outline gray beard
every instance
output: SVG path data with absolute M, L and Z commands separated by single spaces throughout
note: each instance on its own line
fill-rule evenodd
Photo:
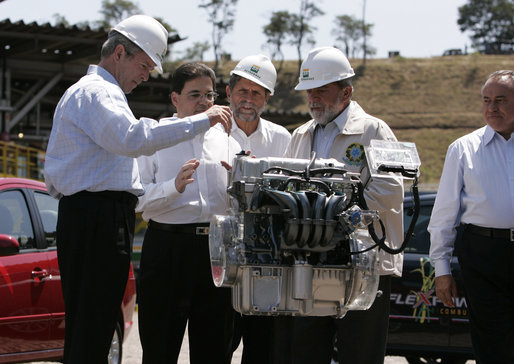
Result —
M 325 111 L 324 112 L 320 114 L 319 112 L 314 113 L 309 108 L 309 113 L 312 118 L 319 124 L 323 126 L 325 126 L 326 125 L 337 117 L 338 113 L 334 112 L 335 111 L 325 109 Z
M 239 119 L 245 122 L 252 122 L 259 119 L 266 105 L 264 105 L 260 108 L 255 107 L 254 113 L 253 116 L 243 115 L 241 115 L 241 114 L 236 107 L 232 107 L 232 104 L 231 107 L 233 110 L 234 115 Z

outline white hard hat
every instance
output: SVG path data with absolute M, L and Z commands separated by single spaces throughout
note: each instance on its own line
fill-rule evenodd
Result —
M 156 65 L 156 69 L 159 73 L 163 73 L 162 63 L 167 50 L 168 33 L 164 26 L 155 19 L 149 16 L 143 15 L 133 15 L 117 24 L 113 29 L 126 37 L 142 49 L 152 60 Z
M 231 72 L 230 75 L 235 74 L 245 78 L 262 86 L 270 91 L 271 95 L 273 95 L 277 76 L 276 70 L 270 59 L 264 55 L 261 54 L 257 55 L 253 55 L 243 58 L 235 67 Z
M 306 59 L 302 62 L 298 85 L 295 88 L 295 90 L 306 90 L 320 87 L 330 83 L 349 78 L 354 76 L 355 74 L 346 56 L 339 49 L 332 47 L 319 47 L 310 51 Z

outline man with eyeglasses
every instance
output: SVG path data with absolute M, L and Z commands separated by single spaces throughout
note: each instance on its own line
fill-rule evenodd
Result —
M 181 144 L 160 151 L 149 157 L 139 157 L 138 163 L 145 192 L 140 198 L 136 211 L 143 213 L 143 219 L 149 222 L 143 243 L 138 282 L 139 328 L 144 364 L 177 363 L 186 326 L 188 327 L 190 363 L 230 363 L 232 359 L 234 311 L 231 304 L 231 293 L 229 288 L 216 288 L 213 283 L 210 265 L 208 238 L 209 221 L 212 215 L 225 213 L 229 201 L 226 194 L 227 172 L 222 163 L 233 158 L 241 149 L 238 143 L 224 132 L 223 127 L 213 127 L 209 131 Z M 215 76 L 213 70 L 200 63 L 187 63 L 176 69 L 172 81 L 171 101 L 178 111 L 170 120 L 188 117 L 192 118 L 212 107 L 216 96 L 215 87 Z

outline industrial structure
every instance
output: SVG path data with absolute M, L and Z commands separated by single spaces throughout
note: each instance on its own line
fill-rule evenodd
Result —
M 50 134 L 54 109 L 65 90 L 87 72 L 88 65 L 99 61 L 101 47 L 107 36 L 108 29 L 92 29 L 88 26 L 84 27 L 30 23 L 26 24 L 22 21 L 13 22 L 5 18 L 0 24 L 0 176 L 13 176 L 40 179 L 44 158 L 44 152 Z M 169 96 L 169 81 L 163 76 L 152 75 L 151 79 L 134 90 L 133 94 L 127 95 L 129 104 L 136 117 L 145 116 L 155 118 L 169 116 L 172 112 Z M 167 39 L 170 45 L 183 39 L 174 33 Z

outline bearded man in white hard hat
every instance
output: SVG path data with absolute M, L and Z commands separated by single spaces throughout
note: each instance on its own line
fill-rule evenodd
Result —
M 231 135 L 236 139 L 243 149 L 258 157 L 282 157 L 291 137 L 286 128 L 271 122 L 260 117 L 265 108 L 270 97 L 274 92 L 277 75 L 275 68 L 271 61 L 267 56 L 259 54 L 245 57 L 231 70 L 229 83 L 226 89 L 227 95 L 233 115 L 233 119 Z
M 56 107 L 45 163 L 45 180 L 49 193 L 59 200 L 57 232 L 57 251 L 65 308 L 65 330 L 64 363 L 76 364 L 107 363 L 109 350 L 128 276 L 135 219 L 135 208 L 138 198 L 144 191 L 134 157 L 153 154 L 157 150 L 177 144 L 207 130 L 219 122 L 229 131 L 231 126 L 231 114 L 229 108 L 216 106 L 194 117 L 162 123 L 149 119 L 136 119 L 130 109 L 125 95 L 147 79 L 153 68 L 162 73 L 162 62 L 167 49 L 168 32 L 158 21 L 146 15 L 135 15 L 122 21 L 111 30 L 102 48 L 100 64 L 89 66 L 87 74 L 67 90 Z
M 294 132 L 285 157 L 309 159 L 313 150 L 318 158 L 334 158 L 346 164 L 348 171 L 360 173 L 364 188 L 364 197 L 369 208 L 378 211 L 386 229 L 386 244 L 390 247 L 397 249 L 403 241 L 403 185 L 399 179 L 371 180 L 366 164 L 364 147 L 369 145 L 371 139 L 378 139 L 396 141 L 395 136 L 385 122 L 366 113 L 357 102 L 352 100 L 353 87 L 352 80 L 355 74 L 346 56 L 338 49 L 330 47 L 312 49 L 302 64 L 301 72 L 296 90 L 306 90 L 308 102 L 309 112 L 313 119 L 298 128 Z M 400 254 L 392 255 L 380 250 L 379 270 L 380 274 L 379 290 L 383 293 L 377 297 L 368 311 L 350 311 L 341 319 L 326 317 L 300 317 L 292 319 L 292 324 L 290 361 L 295 364 L 330 363 L 335 337 L 339 362 L 357 364 L 383 363 L 385 352 L 388 325 L 391 276 L 401 276 L 404 257 Z
M 257 157 L 282 157 L 291 138 L 289 131 L 284 127 L 264 119 L 260 117 L 266 106 L 269 99 L 274 93 L 277 75 L 276 69 L 268 57 L 261 54 L 247 56 L 242 59 L 231 72 L 229 83 L 226 90 L 233 116 L 232 130 L 231 134 L 244 150 Z M 242 335 L 243 347 L 242 364 L 263 363 L 271 363 L 274 344 L 273 329 L 275 318 L 262 316 L 243 316 L 236 323 L 237 331 Z

